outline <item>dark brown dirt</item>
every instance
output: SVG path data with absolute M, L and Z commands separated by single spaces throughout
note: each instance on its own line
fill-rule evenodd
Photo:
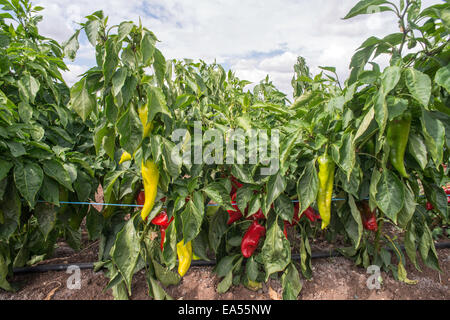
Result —
M 307 300 L 350 300 L 359 299 L 382 300 L 402 300 L 417 299 L 450 300 L 450 249 L 438 250 L 440 264 L 443 271 L 441 274 L 435 271 L 420 265 L 422 272 L 417 271 L 411 264 L 406 266 L 409 279 L 418 281 L 417 285 L 410 285 L 394 280 L 392 276 L 381 272 L 383 282 L 380 290 L 368 290 L 366 283 L 369 276 L 365 269 L 356 267 L 353 262 L 343 257 L 313 260 L 313 280 L 303 280 L 303 288 L 298 299 Z M 81 270 L 81 290 L 71 290 L 67 288 L 67 280 L 72 275 L 64 272 L 51 272 L 35 274 L 22 274 L 16 275 L 10 280 L 18 285 L 21 289 L 15 293 L 11 293 L 0 290 L 0 300 L 108 300 L 113 299 L 111 291 L 103 291 L 109 281 L 101 272 L 95 273 L 91 270 Z M 169 295 L 175 299 L 186 300 L 281 300 L 281 286 L 279 280 L 272 279 L 259 290 L 255 292 L 248 289 L 241 285 L 231 288 L 226 294 L 218 294 L 216 288 L 220 280 L 212 271 L 212 267 L 192 267 L 179 285 L 166 288 Z M 43 262 L 40 264 L 73 263 L 97 261 L 97 243 L 90 243 L 81 252 L 75 253 L 63 243 L 62 242 L 55 253 L 57 257 Z M 143 271 L 134 276 L 132 288 L 133 294 L 131 298 L 135 300 L 148 300 L 147 287 Z

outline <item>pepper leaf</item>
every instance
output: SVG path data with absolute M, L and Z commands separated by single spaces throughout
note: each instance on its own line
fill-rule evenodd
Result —
M 233 210 L 233 208 L 230 203 L 231 203 L 231 199 L 226 189 L 222 184 L 218 182 L 214 182 L 203 188 L 202 191 L 213 201 L 221 206 L 226 209 Z
M 405 82 L 412 96 L 426 108 L 428 107 L 431 94 L 431 80 L 429 76 L 413 68 L 409 68 L 405 70 Z
M 86 77 L 73 86 L 70 91 L 70 95 L 71 99 L 70 98 L 69 106 L 81 117 L 83 121 L 86 121 L 90 114 L 96 107 L 96 99 L 94 95 L 89 93 L 87 88 Z
M 283 289 L 283 300 L 296 300 L 302 288 L 302 285 L 298 271 L 293 263 L 290 263 L 281 277 L 281 281 Z
M 265 208 L 264 212 L 266 215 L 269 210 L 271 205 L 279 196 L 285 190 L 286 186 L 286 181 L 284 177 L 282 176 L 280 172 L 277 173 L 277 174 L 270 177 L 267 183 L 267 192 L 265 204 Z
M 355 249 L 359 247 L 359 244 L 362 236 L 363 230 L 363 226 L 360 212 L 357 207 L 355 202 L 353 196 L 349 194 L 348 197 L 351 215 L 352 219 L 348 218 L 346 225 L 345 225 L 347 233 L 348 233 L 354 245 Z M 349 225 L 350 223 L 351 227 L 349 228 L 348 224 Z M 356 227 L 355 229 L 355 225 L 356 223 Z
M 183 235 L 185 243 L 187 243 L 195 238 L 199 234 L 201 225 L 202 225 L 204 214 L 204 201 L 202 193 L 198 192 L 194 192 L 193 199 L 190 199 L 186 207 L 181 216 L 183 224 Z
M 441 165 L 443 158 L 443 153 L 445 141 L 445 128 L 443 124 L 439 119 L 435 118 L 431 112 L 423 110 L 421 120 L 423 132 L 425 139 L 425 144 L 429 153 L 434 161 L 436 167 L 439 167 Z
M 132 219 L 128 220 L 124 227 L 117 235 L 114 245 L 111 250 L 111 254 L 112 260 L 125 280 L 129 294 L 131 295 L 131 282 L 140 253 L 140 240 L 134 225 L 136 217 L 141 217 L 137 213 Z
M 377 206 L 379 207 L 381 211 L 395 223 L 397 223 L 397 215 L 404 205 L 404 187 L 400 180 L 393 172 L 388 170 L 384 170 L 377 184 L 375 197 Z
M 305 167 L 302 174 L 299 179 L 297 183 L 297 192 L 300 208 L 300 212 L 298 213 L 303 213 L 315 200 L 317 196 L 318 188 L 318 180 L 317 171 L 315 165 L 315 160 L 311 160 L 313 161 L 308 162 Z
M 122 116 L 117 123 L 117 130 L 120 135 L 120 144 L 123 149 L 133 155 L 142 140 L 143 130 L 142 125 L 133 105 L 130 105 L 128 109 L 124 112 Z
M 436 73 L 435 78 L 435 82 L 442 87 L 449 93 L 450 93 L 450 65 L 447 65 L 447 66 L 440 68 Z
M 24 163 L 18 162 L 14 168 L 14 179 L 17 187 L 19 191 L 32 209 L 36 202 L 36 196 L 41 187 L 43 180 L 43 172 L 41 168 L 38 164 L 29 162 Z
M 265 281 L 267 281 L 270 275 L 276 272 L 283 271 L 290 262 L 291 260 L 291 250 L 289 242 L 284 235 L 283 231 L 280 227 L 278 223 L 278 219 L 274 219 L 267 232 L 265 241 L 261 252 L 261 256 L 264 266 L 266 273 L 266 277 Z

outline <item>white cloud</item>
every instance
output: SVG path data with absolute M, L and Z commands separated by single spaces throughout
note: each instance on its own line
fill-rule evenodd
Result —
M 291 92 L 290 82 L 294 74 L 293 71 L 293 66 L 296 62 L 298 56 L 290 52 L 284 52 L 284 53 L 261 59 L 240 59 L 236 61 L 231 65 L 231 69 L 236 71 L 236 74 L 239 78 L 248 80 L 253 82 L 253 84 L 247 88 L 252 88 L 257 83 L 268 75 L 277 87 L 280 90 L 284 92 Z
M 342 81 L 349 75 L 348 67 L 351 57 L 360 44 L 371 35 L 380 37 L 398 31 L 395 16 L 390 12 L 366 16 L 362 16 L 347 20 L 341 20 L 357 1 L 351 0 L 249 0 L 243 1 L 231 0 L 61 0 L 41 0 L 37 2 L 45 7 L 42 32 L 60 41 L 66 40 L 73 32 L 76 25 L 73 21 L 82 21 L 82 17 L 102 8 L 109 19 L 110 26 L 125 20 L 131 20 L 137 23 L 140 16 L 143 24 L 154 32 L 161 41 L 159 47 L 167 58 L 187 58 L 202 59 L 210 63 L 213 59 L 232 67 L 240 77 L 253 81 L 258 81 L 268 73 L 276 85 L 285 92 L 291 93 L 290 82 L 296 57 L 300 55 L 305 57 L 312 70 L 317 70 L 317 66 L 336 66 Z M 80 55 L 84 66 L 89 56 L 93 64 L 95 60 L 93 51 L 89 44 L 82 44 Z M 441 2 L 443 0 L 422 0 L 423 6 Z
M 67 64 L 69 71 L 66 71 L 62 73 L 64 79 L 69 86 L 71 86 L 76 83 L 79 79 L 79 76 L 85 72 L 89 69 L 89 66 L 74 64 Z
M 260 68 L 261 68 L 268 71 L 279 72 L 291 72 L 292 70 L 292 66 L 296 63 L 297 57 L 298 56 L 290 52 L 284 52 L 286 53 L 262 60 L 259 64 Z

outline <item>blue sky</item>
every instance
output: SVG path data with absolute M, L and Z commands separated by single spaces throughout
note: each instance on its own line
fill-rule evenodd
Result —
M 143 25 L 153 31 L 161 41 L 159 48 L 167 58 L 181 58 L 201 59 L 208 62 L 216 61 L 227 68 L 231 68 L 242 79 L 258 82 L 268 74 L 279 89 L 291 96 L 292 90 L 290 84 L 293 74 L 293 66 L 298 56 L 303 56 L 314 73 L 319 72 L 318 66 L 335 66 L 341 79 L 345 80 L 349 73 L 348 66 L 353 53 L 365 39 L 372 35 L 381 37 L 399 30 L 393 13 L 385 13 L 358 17 L 348 20 L 341 20 L 358 1 L 353 0 L 181 0 L 39 0 L 33 2 L 46 8 L 42 13 L 45 19 L 40 25 L 41 32 L 59 41 L 66 41 L 77 27 L 76 22 L 83 21 L 83 17 L 96 11 L 102 9 L 109 18 L 110 25 L 130 20 L 136 22 L 141 18 Z M 87 40 L 83 38 L 77 60 L 73 62 L 68 61 L 70 71 L 64 75 L 67 82 L 72 85 L 79 75 L 95 64 L 94 50 Z M 442 2 L 444 0 L 422 0 L 423 7 Z M 378 61 L 384 66 L 386 62 L 383 58 Z

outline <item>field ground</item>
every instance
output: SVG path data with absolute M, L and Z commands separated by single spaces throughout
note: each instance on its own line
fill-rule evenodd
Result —
M 313 279 L 309 281 L 303 280 L 303 288 L 299 296 L 299 300 L 335 300 L 373 299 L 377 300 L 392 299 L 396 300 L 421 299 L 450 300 L 450 249 L 438 250 L 439 259 L 442 270 L 442 274 L 421 265 L 422 272 L 417 271 L 410 263 L 406 267 L 409 279 L 418 281 L 417 285 L 410 285 L 396 281 L 393 277 L 382 272 L 383 283 L 380 290 L 368 290 L 366 283 L 369 276 L 365 269 L 354 266 L 353 262 L 343 257 L 312 260 Z M 66 284 L 70 274 L 63 272 L 53 272 L 15 275 L 11 280 L 21 288 L 15 293 L 11 293 L 0 290 L 0 300 L 108 300 L 113 299 L 111 291 L 103 291 L 109 280 L 101 272 L 95 273 L 91 270 L 81 270 L 81 290 L 69 290 Z M 213 272 L 211 267 L 192 267 L 179 285 L 167 287 L 167 291 L 173 299 L 196 300 L 276 300 L 281 299 L 281 285 L 279 281 L 272 279 L 259 290 L 255 292 L 241 286 L 233 287 L 226 294 L 218 294 L 215 289 L 220 280 Z M 85 242 L 84 249 L 77 253 L 72 250 L 64 243 L 60 243 L 54 257 L 39 264 L 51 264 L 92 262 L 97 260 L 97 243 Z M 131 298 L 137 300 L 150 299 L 147 294 L 147 287 L 143 272 L 140 272 L 133 280 L 133 294 Z M 313 253 L 316 247 L 312 244 Z

